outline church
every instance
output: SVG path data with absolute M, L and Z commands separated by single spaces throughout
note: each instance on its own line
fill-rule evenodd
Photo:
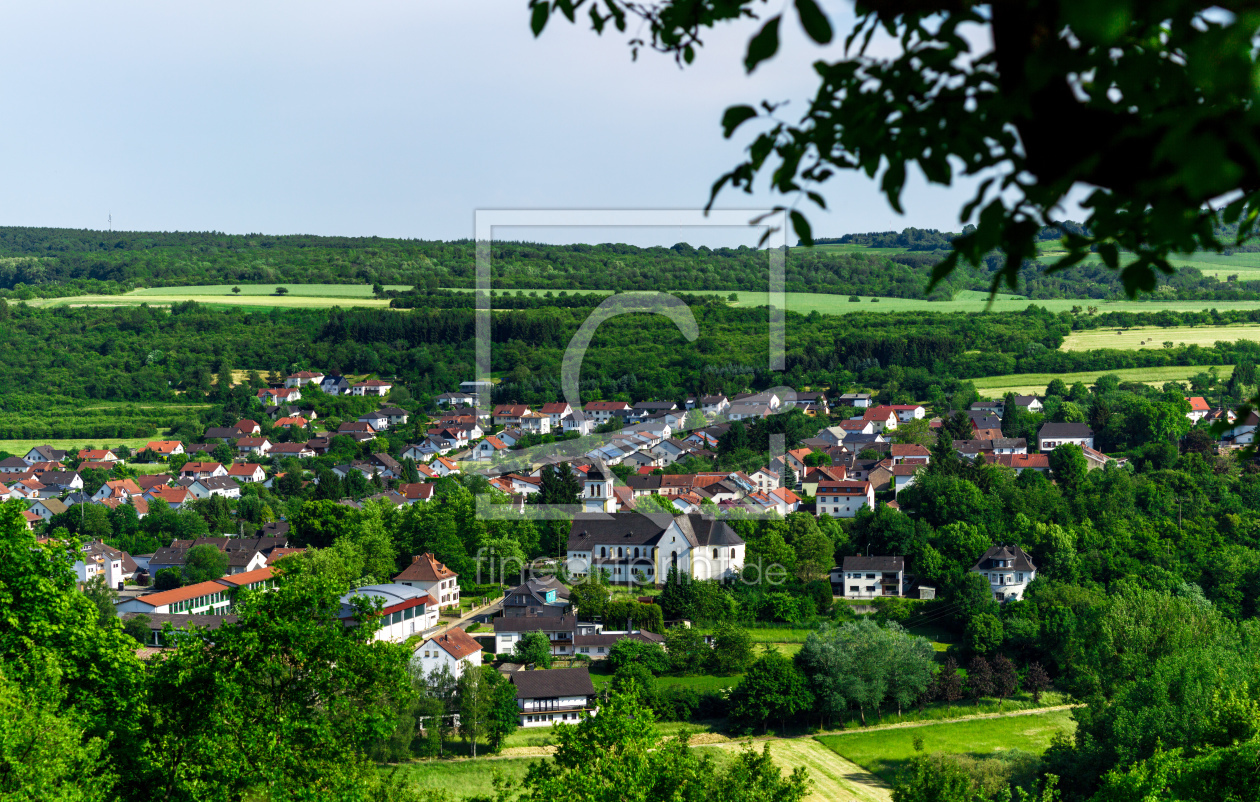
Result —
M 586 512 L 577 516 L 572 524 L 567 545 L 567 571 L 572 578 L 581 579 L 601 569 L 612 583 L 664 584 L 671 568 L 697 579 L 733 580 L 744 565 L 745 543 L 726 522 L 700 513 L 674 516 L 667 513 L 624 512 L 616 514 Z

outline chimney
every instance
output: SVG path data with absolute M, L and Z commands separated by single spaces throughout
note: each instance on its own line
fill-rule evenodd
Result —
M 413 558 L 413 563 L 419 561 L 421 555 L 414 555 Z

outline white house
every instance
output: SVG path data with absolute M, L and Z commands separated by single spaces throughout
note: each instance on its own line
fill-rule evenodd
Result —
M 874 509 L 874 489 L 869 481 L 820 481 L 817 488 L 816 503 L 816 514 L 819 518 L 824 515 L 848 518 L 854 517 L 863 506 Z
M 699 407 L 706 417 L 713 417 L 725 413 L 730 406 L 730 400 L 724 395 L 719 394 L 699 397 Z
M 415 649 L 411 661 L 426 673 L 446 667 L 454 678 L 458 679 L 466 668 L 476 668 L 482 666 L 482 654 L 480 644 L 460 627 L 452 627 L 440 635 L 428 638 Z
M 359 625 L 355 620 L 356 611 L 352 603 L 352 599 L 361 598 L 380 602 L 381 626 L 373 636 L 373 640 L 401 643 L 412 635 L 425 632 L 438 625 L 438 603 L 422 588 L 398 584 L 380 584 L 357 588 L 342 596 L 339 616 L 344 626 L 351 627 Z
M 617 401 L 593 401 L 587 403 L 583 409 L 586 417 L 594 420 L 596 425 L 607 423 L 616 412 L 631 410 L 630 405 L 625 402 Z
M 847 393 L 839 396 L 837 403 L 843 406 L 851 406 L 857 408 L 864 409 L 869 408 L 872 404 L 872 395 L 864 393 Z
M 74 566 L 78 582 L 84 584 L 98 576 L 102 577 L 109 588 L 121 590 L 126 580 L 135 574 L 136 565 L 127 553 L 99 542 L 92 542 L 82 546 L 80 555 Z
M 595 692 L 588 670 L 582 667 L 576 668 L 510 672 L 507 676 L 516 688 L 518 705 L 520 712 L 520 727 L 543 727 L 558 723 L 576 724 L 585 717 L 596 715 Z
M 1045 407 L 1035 395 L 1015 395 L 1014 400 L 1015 406 L 1033 413 L 1041 413 Z
M 404 570 L 393 578 L 394 583 L 423 590 L 437 602 L 438 608 L 458 608 L 460 603 L 460 589 L 458 583 L 458 574 L 437 560 L 433 554 L 427 552 L 420 555 L 413 555 L 413 561 Z M 433 486 L 428 485 L 430 492 Z
M 1196 423 L 1208 415 L 1211 411 L 1211 407 L 1204 398 L 1195 396 L 1196 397 L 1187 397 L 1186 399 L 1190 406 L 1190 411 L 1185 415 L 1192 423 Z
M 508 615 L 497 617 L 493 620 L 495 636 L 495 653 L 500 654 L 513 652 L 517 643 L 530 633 L 539 632 L 546 636 L 551 644 L 552 656 L 572 656 L 574 652 L 574 639 L 576 628 L 576 617 L 571 615 L 534 614 L 536 615 Z
M 392 389 L 393 383 L 372 379 L 359 383 L 353 384 L 350 389 L 350 395 L 385 397 Z
M 320 385 L 323 381 L 325 377 L 322 372 L 300 371 L 286 377 L 285 382 L 285 386 L 289 388 L 301 387 L 309 384 Z
M 662 584 L 672 568 L 698 579 L 725 579 L 734 577 L 744 565 L 745 543 L 725 521 L 697 514 L 672 516 L 667 513 L 623 513 L 618 514 L 580 513 L 572 523 L 567 545 L 567 567 L 571 575 L 583 578 L 595 570 L 604 571 L 612 582 L 630 583 L 641 574 L 648 583 Z
M 1094 434 L 1091 428 L 1083 423 L 1052 423 L 1044 424 L 1038 434 L 1038 446 L 1040 451 L 1045 452 L 1051 451 L 1063 444 L 1073 444 L 1090 448 L 1094 448 Z
M 563 417 L 561 421 L 564 434 L 575 433 L 584 436 L 592 433 L 596 427 L 596 423 L 592 418 L 588 416 L 578 420 L 572 413 Z
M 231 476 L 217 476 L 194 481 L 187 489 L 198 499 L 202 499 L 217 495 L 227 498 L 240 498 L 240 486 Z
M 986 551 L 971 571 L 981 574 L 989 583 L 995 599 L 999 602 L 1022 599 L 1026 588 L 1036 577 L 1036 567 L 1026 553 L 1019 546 L 995 546 Z
M 120 615 L 127 612 L 170 614 L 193 614 L 212 615 L 226 613 L 231 604 L 231 588 L 218 581 L 208 581 L 169 590 L 124 599 L 115 605 L 115 612 Z
M 840 594 L 849 599 L 867 599 L 885 596 L 901 596 L 904 582 L 905 558 L 901 556 L 845 556 L 841 567 L 832 569 L 832 585 L 840 588 Z

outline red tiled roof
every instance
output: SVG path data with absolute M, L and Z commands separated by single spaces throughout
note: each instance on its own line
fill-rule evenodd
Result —
M 457 576 L 454 572 L 443 564 L 437 561 L 433 554 L 427 552 L 420 555 L 415 555 L 411 564 L 407 566 L 404 570 L 394 577 L 394 582 L 405 581 L 435 581 L 453 578 Z
M 481 650 L 480 644 L 462 629 L 458 627 L 453 627 L 441 635 L 430 639 L 434 644 L 445 651 L 458 661 Z
M 173 453 L 175 448 L 181 447 L 181 441 L 151 441 L 146 444 L 146 449 L 154 451 L 160 454 L 166 454 Z
M 223 587 L 219 581 L 209 581 L 136 597 L 140 601 L 155 607 L 176 603 L 223 591 Z
M 215 582 L 237 587 L 244 586 L 257 582 L 273 578 L 273 567 L 269 565 L 262 568 L 238 574 L 226 575 L 215 581 Z

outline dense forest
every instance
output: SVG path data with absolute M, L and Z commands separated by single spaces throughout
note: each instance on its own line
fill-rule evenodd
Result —
M 470 239 L 448 242 L 365 237 L 230 235 L 213 232 L 109 232 L 63 229 L 0 227 L 0 294 L 12 298 L 122 292 L 141 287 L 242 283 L 336 283 L 410 286 L 425 289 L 473 287 L 475 271 L 474 246 Z M 640 247 L 623 244 L 557 245 L 499 241 L 492 250 L 492 280 L 498 289 L 587 290 L 765 290 L 768 266 L 766 251 L 748 247 L 711 249 L 679 243 L 671 247 Z M 908 249 L 903 253 L 821 247 L 791 249 L 786 262 L 787 291 L 913 298 L 924 298 L 932 267 L 947 253 L 950 235 L 932 230 L 907 229 L 902 232 L 848 235 L 840 241 L 859 246 Z M 1094 261 L 1060 273 L 1046 274 L 1044 265 L 1029 261 L 1022 269 L 1018 291 L 1033 299 L 1067 298 L 1112 299 L 1125 297 L 1119 274 Z M 1220 281 L 1193 268 L 1184 268 L 1162 279 L 1156 298 L 1217 299 L 1260 299 L 1260 281 Z M 1003 260 L 994 254 L 978 269 L 957 271 L 931 293 L 931 299 L 947 299 L 964 290 L 987 291 Z

